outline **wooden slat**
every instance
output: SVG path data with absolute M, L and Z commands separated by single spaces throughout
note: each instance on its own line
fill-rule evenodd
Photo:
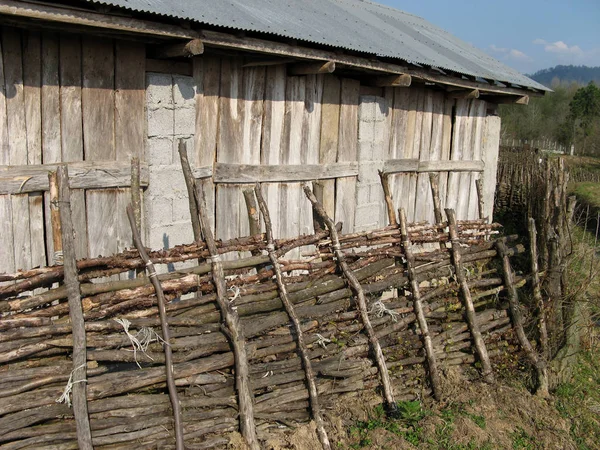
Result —
M 440 160 L 445 161 L 450 160 L 450 155 L 452 139 L 452 116 L 455 100 L 446 97 L 445 102 L 443 116 L 443 123 L 441 155 Z M 440 172 L 439 182 L 439 186 L 441 206 L 443 208 L 445 207 L 447 195 L 448 177 L 448 172 Z
M 428 174 L 422 173 L 418 175 L 417 180 L 415 203 L 415 215 L 414 219 L 416 222 L 426 220 L 433 224 L 433 207 Z M 431 146 L 433 119 L 433 91 L 426 89 L 424 97 L 424 104 L 422 125 L 421 132 L 421 142 L 419 156 L 420 162 L 428 162 L 431 158 Z
M 321 124 L 322 102 L 324 79 L 324 75 L 310 75 L 306 77 L 305 98 L 303 120 L 303 141 L 301 157 L 301 165 L 319 165 L 320 151 L 320 140 Z M 300 209 L 299 213 L 300 223 L 300 234 L 312 234 L 314 230 L 313 217 L 313 209 L 311 203 L 307 201 L 302 192 L 300 194 Z M 301 252 L 306 251 L 302 247 Z
M 193 74 L 196 87 L 196 103 L 195 148 L 196 156 L 199 166 L 209 166 L 210 172 L 208 177 L 212 176 L 212 166 L 216 159 L 217 135 L 219 120 L 219 100 L 221 65 L 220 59 L 213 57 L 199 57 L 193 59 Z M 207 179 L 198 184 L 204 191 L 207 208 L 208 219 L 213 229 L 215 225 L 215 194 L 212 179 Z
M 484 201 L 485 205 L 484 212 L 485 216 L 491 219 L 493 212 L 494 195 L 496 187 L 496 177 L 500 137 L 501 120 L 499 116 L 494 115 L 490 115 L 485 118 L 482 157 L 485 167 L 483 174 L 483 183 Z
M 474 114 L 472 134 L 472 160 L 482 160 L 482 148 L 483 130 L 486 112 L 486 102 L 479 100 L 474 100 Z M 470 191 L 468 209 L 468 219 L 479 219 L 479 200 L 476 187 L 476 180 L 480 177 L 480 173 L 472 172 L 470 175 Z
M 462 139 L 460 137 L 461 133 L 464 133 L 465 122 L 464 117 L 468 112 L 467 106 L 468 102 L 464 100 L 457 100 L 455 108 L 453 125 L 450 157 L 451 161 L 459 161 L 463 159 Z M 458 201 L 459 192 L 460 174 L 451 170 L 448 177 L 446 200 L 446 208 L 451 209 L 456 209 Z
M 278 165 L 281 157 L 280 150 L 284 128 L 286 82 L 287 78 L 285 65 L 276 65 L 266 68 L 266 79 L 264 105 L 263 132 L 263 137 L 261 157 L 261 163 L 265 166 L 274 165 Z M 269 212 L 270 210 L 274 237 L 279 239 L 280 221 L 279 205 L 281 187 L 277 184 L 265 184 L 263 188 L 265 195 Z
M 29 164 L 42 164 L 41 129 L 41 49 L 41 39 L 39 33 L 33 32 L 28 32 L 23 34 L 23 72 L 25 107 L 25 115 L 27 139 L 27 152 Z
M 288 77 L 286 84 L 286 100 L 284 130 L 280 159 L 281 164 L 299 165 L 301 163 L 302 153 L 307 150 L 303 147 L 303 118 L 306 93 L 306 77 Z M 281 184 L 281 190 L 279 211 L 280 217 L 280 231 L 281 237 L 290 237 L 299 235 L 300 225 L 300 202 L 303 201 L 301 187 L 297 184 Z M 299 250 L 297 249 L 290 253 L 290 258 L 299 257 Z
M 6 112 L 8 131 L 9 156 L 11 164 L 28 164 L 25 102 L 23 79 L 22 44 L 20 31 L 4 28 L 2 34 L 4 61 L 4 69 L 6 100 Z M 31 269 L 31 239 L 29 213 L 29 199 L 27 194 L 21 194 L 11 196 L 12 222 L 14 246 L 14 261 L 16 269 Z
M 433 163 L 440 160 L 442 156 L 443 135 L 444 115 L 444 108 L 445 104 L 444 93 L 436 92 L 433 97 L 432 137 L 431 138 L 430 159 L 429 163 Z M 433 198 L 431 192 L 431 187 L 428 174 L 427 187 L 428 191 L 429 189 L 428 202 L 427 219 L 429 223 L 435 223 L 435 214 L 433 206 Z M 439 176 L 438 178 L 438 187 L 439 185 Z
M 401 159 L 397 160 L 389 160 L 384 163 L 384 173 L 408 173 L 412 172 L 416 173 L 445 171 L 452 172 L 470 172 L 472 171 L 479 172 L 484 170 L 484 163 L 480 161 L 420 161 L 416 159 Z
M 127 187 L 131 185 L 130 163 L 126 161 L 91 161 L 67 163 L 70 177 L 70 186 L 74 189 L 101 189 Z M 48 191 L 48 171 L 56 170 L 57 164 L 46 164 L 44 165 L 0 166 L 0 194 L 12 194 Z M 149 178 L 147 164 L 141 163 L 141 186 L 147 186 Z
M 12 272 L 15 270 L 14 261 L 14 249 L 12 219 L 11 198 L 6 195 L 0 195 L 0 272 Z M 6 90 L 4 74 L 4 60 L 2 43 L 0 43 L 0 162 L 6 165 L 10 163 L 8 130 L 7 123 L 6 96 Z
M 349 177 L 354 177 L 358 175 L 358 162 L 340 162 L 326 165 L 318 164 L 265 165 L 230 164 L 226 163 L 219 163 L 215 164 L 214 176 L 214 182 L 224 184 L 241 183 L 252 184 L 258 182 L 265 183 L 288 182 L 299 182 L 315 180 L 322 180 Z M 202 168 L 193 172 L 196 178 L 208 175 L 209 168 Z
M 82 99 L 82 50 L 80 37 L 72 36 L 61 36 L 60 41 L 60 111 L 62 154 L 62 161 L 82 161 L 84 155 L 83 134 Z M 84 190 L 71 190 L 72 219 L 75 231 L 75 249 L 77 258 L 84 258 L 88 256 L 87 224 Z
M 340 110 L 340 92 L 341 86 L 339 78 L 333 75 L 328 75 L 324 76 L 323 102 L 321 116 L 321 129 L 319 157 L 320 164 L 328 164 L 335 163 L 337 159 L 339 132 Z M 323 196 L 322 202 L 325 210 L 330 217 L 334 217 L 335 207 L 335 181 L 321 181 Z
M 42 137 L 41 92 L 41 38 L 38 32 L 25 32 L 23 36 L 23 71 L 27 144 L 28 164 L 42 164 Z M 29 195 L 29 208 L 31 251 L 31 263 L 32 267 L 42 266 L 46 264 L 46 249 L 44 235 L 44 212 L 43 195 Z
M 131 163 L 132 156 L 144 160 L 145 121 L 145 48 L 143 44 L 120 41 L 116 43 L 115 60 L 115 144 L 116 160 Z M 127 217 L 126 208 L 131 202 L 131 194 L 130 189 L 121 189 L 116 193 L 117 207 L 117 219 L 118 252 L 133 245 L 131 229 Z
M 42 114 L 42 163 L 47 164 L 58 163 L 62 161 L 60 98 L 59 55 L 59 40 L 57 34 L 43 33 L 42 38 L 42 83 L 41 92 Z M 51 232 L 50 211 L 50 199 L 47 192 L 44 199 L 46 234 L 46 250 L 48 257 L 54 254 L 53 241 Z
M 243 88 L 243 72 L 240 61 L 230 58 L 226 58 L 222 60 L 220 84 L 219 126 L 217 161 L 227 163 L 238 163 L 241 159 L 243 150 L 242 137 L 242 124 L 243 102 L 240 98 Z M 218 186 L 216 190 L 216 203 L 215 210 L 221 212 L 215 218 L 216 227 L 215 234 L 218 239 L 226 239 L 237 237 L 238 226 L 240 221 L 240 201 L 242 196 L 238 187 L 228 186 Z
M 349 79 L 343 79 L 341 86 L 341 96 L 340 121 L 337 162 L 348 162 L 357 161 L 358 121 L 358 108 L 360 83 L 358 81 Z M 343 222 L 343 231 L 347 233 L 354 231 L 354 220 L 356 204 L 356 179 L 352 178 L 341 178 L 336 181 L 335 218 L 336 222 Z
M 86 161 L 104 161 L 115 160 L 116 154 L 114 138 L 115 112 L 115 76 L 114 43 L 110 40 L 93 39 L 85 37 L 82 41 L 82 73 L 83 79 L 82 102 L 84 141 L 84 153 Z M 117 194 L 113 191 L 91 190 L 86 193 L 89 256 L 108 255 L 116 253 L 118 249 L 117 208 Z
M 266 67 L 254 67 L 252 68 L 243 68 L 243 90 L 241 94 L 241 98 L 243 103 L 242 142 L 242 152 L 239 162 L 245 164 L 260 164 L 261 158 L 261 143 L 266 71 Z M 239 213 L 240 221 L 238 227 L 238 236 L 245 236 L 250 235 L 250 231 L 246 203 L 243 197 L 242 191 L 240 188 L 238 195 L 241 195 L 239 203 Z
M 425 92 L 425 88 L 415 88 L 411 90 L 411 95 L 415 100 L 411 104 L 411 111 L 414 104 L 415 118 L 414 133 L 412 141 L 407 139 L 408 151 L 412 150 L 411 158 L 418 159 L 421 151 L 421 142 L 422 128 L 424 116 Z M 418 178 L 417 174 L 408 174 L 408 188 L 405 187 L 407 202 L 407 206 L 406 210 L 408 219 L 411 223 L 415 221 L 415 213 L 417 190 L 417 182 Z
M 472 136 L 472 132 L 474 125 L 476 109 L 474 103 L 477 100 L 460 100 L 459 98 L 458 103 L 462 102 L 466 103 L 464 116 L 461 118 L 463 124 L 460 129 L 458 144 L 462 150 L 461 160 L 471 160 L 473 157 Z M 458 197 L 456 207 L 456 215 L 459 220 L 464 220 L 468 219 L 469 206 L 469 202 L 471 187 L 471 177 L 470 173 L 459 173 L 459 180 Z
M 390 147 L 388 160 L 400 159 L 404 158 L 405 142 L 409 115 L 408 111 L 409 105 L 409 98 L 410 90 L 398 88 L 393 88 L 393 109 L 392 118 L 390 126 Z M 404 195 L 403 191 L 406 177 L 402 176 L 389 177 L 390 184 L 390 188 L 396 207 L 400 207 Z

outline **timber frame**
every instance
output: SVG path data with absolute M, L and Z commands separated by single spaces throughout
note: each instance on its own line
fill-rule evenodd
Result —
M 439 85 L 456 91 L 456 97 L 478 98 L 494 103 L 505 103 L 528 104 L 529 96 L 544 96 L 543 91 L 500 83 L 492 80 L 481 80 L 458 74 L 448 74 L 439 69 L 422 67 L 404 62 L 382 60 L 371 55 L 353 55 L 348 52 L 334 51 L 299 45 L 297 41 L 284 41 L 268 40 L 243 33 L 229 33 L 214 29 L 200 28 L 188 22 L 176 21 L 169 23 L 150 20 L 153 16 L 146 14 L 137 14 L 100 7 L 96 10 L 82 7 L 76 8 L 66 4 L 29 3 L 12 0 L 0 0 L 0 18 L 5 22 L 31 27 L 34 20 L 47 28 L 85 32 L 116 34 L 133 39 L 142 37 L 164 41 L 155 49 L 162 58 L 187 57 L 202 53 L 205 48 L 266 55 L 273 59 L 257 65 L 291 64 L 291 73 L 330 73 L 334 70 L 356 71 L 370 74 L 373 86 L 410 86 L 414 81 L 431 85 Z

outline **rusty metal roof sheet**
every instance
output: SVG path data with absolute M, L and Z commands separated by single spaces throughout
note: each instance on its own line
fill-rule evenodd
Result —
M 142 12 L 238 30 L 258 32 L 385 57 L 401 59 L 410 63 L 429 66 L 462 74 L 519 86 L 547 91 L 546 87 L 523 75 L 480 50 L 421 18 L 383 5 L 361 0 L 81 0 L 85 2 L 119 7 L 133 11 Z

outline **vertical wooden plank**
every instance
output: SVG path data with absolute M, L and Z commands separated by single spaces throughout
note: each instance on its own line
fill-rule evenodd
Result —
M 321 126 L 320 148 L 319 163 L 326 164 L 337 162 L 340 119 L 340 102 L 341 84 L 339 78 L 334 75 L 324 75 L 323 100 Z M 323 206 L 325 210 L 330 217 L 334 217 L 335 207 L 335 180 L 322 180 L 321 184 L 323 188 Z
M 195 144 L 196 153 L 199 166 L 212 166 L 215 162 L 217 146 L 217 133 L 219 122 L 219 101 L 221 66 L 221 59 L 214 57 L 198 57 L 193 59 L 193 74 L 196 87 L 196 111 Z M 215 224 L 215 188 L 211 178 L 201 181 L 207 203 L 208 219 L 214 230 Z
M 444 97 L 443 93 L 436 92 L 433 96 L 433 107 L 432 130 L 431 143 L 429 159 L 433 161 L 439 161 L 442 156 L 443 135 L 444 115 Z M 433 205 L 433 200 L 431 192 L 431 187 L 429 181 L 429 174 L 425 174 L 427 177 L 426 185 L 429 192 L 427 200 L 426 220 L 431 223 L 435 223 L 435 215 Z
M 485 209 L 484 207 L 485 216 L 492 220 L 493 216 L 494 197 L 496 186 L 496 181 L 500 136 L 501 120 L 499 116 L 495 115 L 488 115 L 485 119 L 482 146 L 482 158 L 485 164 L 483 175 L 483 186 Z
M 425 99 L 425 90 L 422 88 L 413 88 L 411 94 L 415 99 L 415 113 L 414 132 L 412 141 L 407 140 L 408 150 L 412 149 L 412 153 L 406 155 L 408 158 L 419 159 L 420 152 L 422 143 L 421 139 L 424 115 Z M 408 188 L 405 187 L 405 190 L 407 198 L 407 217 L 410 223 L 415 221 L 416 194 L 417 192 L 417 174 L 411 174 L 407 176 L 408 182 Z M 412 101 L 411 103 L 411 112 L 412 110 Z
M 217 152 L 217 162 L 236 163 L 240 161 L 242 152 L 242 114 L 244 101 L 241 97 L 243 90 L 243 70 L 239 61 L 229 58 L 222 59 L 221 73 L 219 129 Z M 240 199 L 243 203 L 242 196 L 238 187 L 223 185 L 218 185 L 216 195 L 216 234 L 219 239 L 227 239 L 236 237 L 240 220 Z
M 12 272 L 15 270 L 14 261 L 14 249 L 11 204 L 10 196 L 3 194 L 0 198 L 0 273 L 5 272 Z M 0 43 L 0 164 L 7 166 L 10 162 L 7 118 L 6 101 L 6 91 L 4 75 L 4 51 L 2 43 Z
M 61 151 L 60 99 L 59 66 L 59 44 L 58 35 L 51 33 L 43 33 L 42 38 L 42 72 L 41 99 L 42 111 L 41 115 L 42 123 L 42 160 L 44 164 L 61 162 L 62 158 Z M 51 233 L 50 212 L 49 207 L 50 201 L 48 193 L 44 193 L 44 199 L 46 238 L 46 251 L 48 264 L 54 264 L 52 255 L 54 254 L 53 241 Z
M 424 101 L 422 125 L 421 130 L 421 141 L 419 155 L 419 161 L 427 161 L 431 159 L 432 134 L 434 101 L 434 92 L 428 89 L 424 94 Z M 417 181 L 415 203 L 415 221 L 419 221 L 428 220 L 431 224 L 433 217 L 433 206 L 430 186 L 429 183 L 429 176 L 426 172 L 417 175 Z
M 475 111 L 474 102 L 477 100 L 465 100 L 466 104 L 465 109 L 467 112 L 463 118 L 463 123 L 459 138 L 459 144 L 462 150 L 461 160 L 471 160 L 473 155 L 472 138 L 472 131 L 475 120 Z M 459 192 L 456 209 L 456 215 L 459 220 L 463 220 L 468 218 L 468 211 L 471 186 L 471 174 L 466 172 L 461 172 L 459 179 Z
M 281 152 L 280 153 L 284 130 L 285 106 L 286 80 L 286 69 L 283 65 L 267 67 L 266 78 L 264 112 L 264 117 L 263 122 L 264 126 L 261 159 L 261 164 L 270 165 L 276 165 L 280 164 Z M 281 219 L 280 206 L 280 186 L 277 182 L 264 185 L 268 208 L 270 212 L 274 236 L 276 238 L 281 237 L 280 232 L 280 223 Z
M 66 162 L 83 160 L 84 153 L 83 140 L 82 101 L 82 52 L 81 41 L 79 36 L 60 36 L 60 49 L 59 53 L 60 63 L 60 112 L 62 155 L 62 160 Z M 85 194 L 84 190 L 72 190 L 71 194 L 72 216 L 75 233 L 75 249 L 77 259 L 88 257 L 87 223 L 86 217 Z
M 468 113 L 468 101 L 459 98 L 456 103 L 453 126 L 450 159 L 453 161 L 458 161 L 463 159 L 462 139 L 460 135 L 464 135 L 465 117 Z M 456 172 L 450 172 L 448 178 L 446 201 L 446 209 L 456 209 L 458 202 L 459 192 L 460 174 Z
M 323 87 L 323 75 L 308 75 L 306 78 L 305 99 L 303 119 L 303 139 L 301 159 L 301 164 L 319 164 L 319 150 L 321 126 L 321 118 Z M 305 197 L 302 191 L 300 191 L 300 208 L 299 215 L 300 223 L 299 234 L 312 234 L 313 230 L 313 224 L 312 205 Z
M 472 159 L 479 161 L 482 159 L 482 143 L 486 109 L 486 105 L 485 101 L 478 100 L 474 100 L 473 104 L 474 112 L 474 120 L 472 132 Z M 477 172 L 472 172 L 470 175 L 470 191 L 468 207 L 468 219 L 479 219 L 479 201 L 475 182 L 481 175 Z
M 446 97 L 444 99 L 443 113 L 442 138 L 441 153 L 440 160 L 446 161 L 450 159 L 450 155 L 452 139 L 452 128 L 453 112 L 455 101 L 456 100 Z M 448 177 L 448 172 L 441 172 L 439 179 L 440 199 L 442 208 L 445 208 L 447 195 Z
M 91 161 L 114 160 L 116 156 L 114 137 L 115 137 L 115 60 L 114 45 L 111 40 L 100 40 L 86 37 L 82 39 L 82 78 L 83 82 L 82 97 L 82 105 L 84 148 L 84 159 Z M 117 204 L 116 199 L 118 194 L 113 190 L 87 190 L 86 199 L 88 230 L 88 252 L 90 257 L 95 257 L 99 255 L 110 255 L 116 253 L 118 249 L 118 234 L 116 212 Z
M 303 152 L 307 150 L 303 146 L 303 120 L 306 90 L 306 77 L 300 76 L 295 76 L 287 78 L 286 87 L 286 103 L 284 129 L 284 135 L 281 148 L 281 164 L 301 164 Z M 300 229 L 300 216 L 301 188 L 298 183 L 283 183 L 281 187 L 280 202 L 280 233 L 282 237 L 289 237 L 298 236 Z M 290 257 L 294 258 L 300 256 L 297 249 L 290 253 Z
M 42 141 L 41 128 L 42 124 L 41 105 L 41 38 L 38 32 L 25 32 L 22 38 L 23 60 L 23 75 L 25 110 L 27 148 L 28 164 L 42 164 Z M 29 194 L 29 213 L 31 248 L 31 267 L 38 267 L 46 264 L 46 249 L 44 235 L 43 194 Z
M 4 68 L 9 155 L 10 165 L 27 165 L 28 161 L 27 150 L 27 141 L 25 103 L 23 80 L 23 69 L 21 31 L 4 27 L 2 34 L 4 57 Z M 31 269 L 31 238 L 29 214 L 29 196 L 25 194 L 11 195 L 12 222 L 14 246 L 14 257 L 15 269 Z
M 341 96 L 340 119 L 337 162 L 357 161 L 358 139 L 358 110 L 360 83 L 357 80 L 343 79 L 341 85 Z M 347 233 L 354 231 L 354 221 L 356 201 L 356 183 L 357 181 L 355 177 L 337 178 L 336 183 L 335 221 L 343 223 L 342 232 Z
M 39 33 L 35 32 L 25 32 L 23 36 L 22 46 L 23 50 L 23 74 L 26 130 L 28 164 L 42 164 L 42 152 L 41 129 L 42 122 L 41 111 L 41 39 Z
M 264 67 L 243 68 L 243 90 L 241 94 L 243 101 L 241 132 L 242 132 L 242 140 L 241 153 L 237 162 L 248 164 L 260 164 L 260 155 L 265 87 L 265 81 L 266 73 Z M 239 216 L 240 220 L 238 225 L 237 236 L 248 236 L 250 233 L 246 203 L 243 196 L 242 188 L 238 189 L 239 203 Z
M 394 95 L 393 112 L 391 124 L 390 137 L 390 159 L 399 159 L 404 158 L 410 113 L 409 114 L 410 100 L 410 90 L 401 88 L 393 88 Z M 397 208 L 402 207 L 406 209 L 406 205 L 404 201 L 404 189 L 406 178 L 403 174 L 398 174 L 388 178 L 394 182 L 390 187 L 395 204 Z
M 133 157 L 144 158 L 145 126 L 145 45 L 138 43 L 117 41 L 115 47 L 115 145 L 116 159 L 130 162 Z M 117 208 L 116 215 L 117 251 L 121 251 L 133 245 L 131 229 L 127 218 L 126 207 L 131 201 L 131 189 L 121 189 L 116 192 Z

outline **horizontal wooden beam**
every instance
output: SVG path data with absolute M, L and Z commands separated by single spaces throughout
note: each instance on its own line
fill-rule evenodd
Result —
M 178 26 L 143 20 L 124 16 L 110 15 L 81 9 L 69 8 L 65 6 L 56 6 L 45 3 L 31 3 L 13 0 L 0 0 L 0 13 L 9 16 L 64 23 L 68 25 L 83 26 L 121 31 L 121 32 L 159 36 L 167 38 L 198 38 L 198 32 Z
M 384 163 L 383 172 L 389 174 L 398 173 L 415 172 L 419 173 L 424 172 L 481 172 L 484 170 L 484 163 L 481 161 L 474 161 L 470 160 L 464 161 L 420 161 L 416 159 L 398 159 L 394 160 L 389 160 Z
M 342 163 L 337 163 L 318 165 L 254 165 L 236 164 L 216 163 L 214 169 L 214 183 L 233 183 L 240 184 L 262 182 L 299 182 L 323 179 L 329 179 L 358 176 L 358 162 L 344 162 Z
M 490 96 L 482 97 L 482 99 L 490 103 L 499 104 L 510 104 L 529 105 L 530 96 L 526 95 L 521 97 L 511 96 Z
M 380 87 L 409 87 L 412 82 L 412 76 L 405 74 L 400 75 L 382 76 L 375 77 L 371 80 L 368 80 L 369 84 L 373 86 Z
M 436 73 L 423 69 L 410 68 L 397 64 L 389 63 L 362 57 L 341 54 L 331 51 L 305 47 L 244 36 L 238 37 L 231 34 L 215 31 L 204 30 L 200 34 L 205 46 L 212 46 L 222 48 L 227 48 L 294 58 L 330 61 L 346 66 L 386 73 L 397 74 L 406 74 L 424 81 L 458 87 L 476 89 L 486 92 L 522 96 L 529 90 L 497 86 L 485 83 L 461 79 Z
M 288 73 L 291 75 L 301 75 L 320 74 L 333 73 L 336 67 L 335 62 L 331 61 L 325 62 L 320 61 L 315 63 L 299 63 L 293 64 L 288 67 Z
M 200 39 L 193 39 L 188 41 L 171 44 L 163 44 L 156 47 L 150 52 L 155 58 L 164 59 L 182 57 L 191 57 L 201 55 L 204 51 L 204 45 Z
M 146 66 L 145 68 L 146 72 L 150 72 L 170 74 L 175 74 L 187 76 L 193 76 L 193 66 L 191 62 L 183 61 L 178 61 L 155 59 L 146 59 Z
M 297 59 L 287 58 L 269 58 L 267 59 L 259 59 L 249 60 L 248 62 L 244 63 L 242 67 L 246 68 L 247 67 L 266 67 L 271 66 L 288 64 L 292 63 L 297 62 Z
M 69 178 L 69 184 L 72 189 L 97 189 L 131 187 L 131 163 L 124 161 L 99 161 L 92 162 L 84 161 L 64 163 L 68 166 Z M 0 166 L 0 194 L 15 194 L 45 191 L 49 190 L 48 172 L 57 170 L 58 164 L 40 165 Z M 142 186 L 148 186 L 149 178 L 148 164 L 142 163 L 140 167 L 140 182 Z
M 463 99 L 475 99 L 479 98 L 481 92 L 477 89 L 472 90 L 468 90 L 460 89 L 462 90 L 454 89 L 453 90 L 449 90 L 448 98 Z

